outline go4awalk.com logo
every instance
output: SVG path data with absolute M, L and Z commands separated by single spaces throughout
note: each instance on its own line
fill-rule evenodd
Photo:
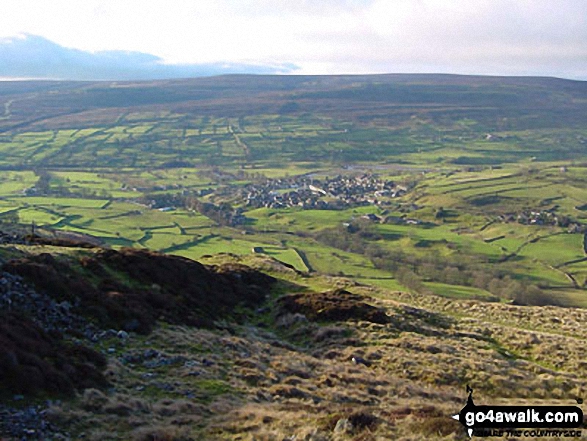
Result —
M 473 390 L 467 385 L 468 398 L 467 403 L 459 413 L 452 417 L 457 420 L 465 427 L 469 436 L 514 436 L 537 437 L 553 436 L 558 437 L 581 437 L 581 430 L 575 430 L 583 425 L 583 412 L 578 406 L 475 406 L 472 396 Z

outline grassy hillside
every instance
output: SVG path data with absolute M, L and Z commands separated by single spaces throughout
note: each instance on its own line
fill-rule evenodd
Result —
M 468 439 L 461 426 L 450 418 L 465 405 L 465 385 L 473 386 L 477 403 L 524 403 L 575 405 L 575 398 L 586 395 L 584 311 L 556 307 L 522 307 L 461 299 L 445 299 L 362 285 L 348 279 L 305 275 L 266 256 L 239 257 L 219 254 L 202 260 L 207 265 L 145 252 L 129 251 L 82 250 L 48 245 L 21 245 L 2 249 L 7 260 L 2 278 L 12 285 L 12 295 L 1 290 L 0 299 L 13 298 L 13 312 L 2 311 L 4 319 L 0 328 L 0 368 L 16 376 L 29 372 L 29 382 L 12 383 L 1 407 L 0 434 L 33 440 L 22 425 L 45 437 L 125 440 L 169 439 L 170 440 L 282 439 L 290 437 L 321 440 Z M 19 301 L 17 293 L 34 286 L 41 296 L 32 297 L 43 305 L 43 311 Z M 6 347 L 16 338 L 23 339 L 16 356 L 19 364 L 7 367 Z M 38 352 L 42 344 L 60 345 L 60 358 Z M 91 363 L 79 357 L 92 357 L 92 379 L 79 380 L 77 369 L 87 369 Z M 24 330 L 23 315 L 33 319 L 38 328 Z M 21 313 L 18 327 L 4 314 Z M 46 334 L 58 322 L 62 334 Z M 35 366 L 44 363 L 52 367 L 37 373 Z M 240 280 L 227 291 L 227 280 Z M 61 390 L 49 381 L 58 378 Z M 63 299 L 71 305 L 65 314 Z M 63 398 L 59 401 L 44 401 L 46 398 Z
M 423 75 L 382 75 L 329 77 L 235 76 L 138 83 L 0 83 L 0 99 L 5 111 L 0 123 L 4 168 L 30 166 L 77 167 L 158 167 L 180 162 L 196 165 L 269 164 L 288 160 L 336 163 L 376 161 L 476 164 L 491 164 L 534 157 L 540 160 L 580 158 L 585 146 L 585 118 L 587 102 L 587 86 L 582 82 L 544 78 L 503 78 Z

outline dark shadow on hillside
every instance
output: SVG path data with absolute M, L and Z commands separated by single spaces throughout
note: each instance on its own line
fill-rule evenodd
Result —
M 142 250 L 124 249 L 120 251 L 104 250 L 90 257 L 69 261 L 46 254 L 10 261 L 4 265 L 4 270 L 21 276 L 31 283 L 38 291 L 45 292 L 58 301 L 67 301 L 76 306 L 76 312 L 93 320 L 103 327 L 149 333 L 157 320 L 194 326 L 213 327 L 215 320 L 228 316 L 238 319 L 233 312 L 236 306 L 255 307 L 264 302 L 275 279 L 243 265 L 231 264 L 216 266 L 206 266 L 194 261 L 176 256 L 169 256 Z
M 0 316 L 0 394 L 44 394 L 70 396 L 77 390 L 88 388 L 104 388 L 109 384 L 102 373 L 106 366 L 106 358 L 101 354 L 79 344 L 66 343 L 59 334 L 50 334 L 26 317 L 13 313 L 3 312 Z

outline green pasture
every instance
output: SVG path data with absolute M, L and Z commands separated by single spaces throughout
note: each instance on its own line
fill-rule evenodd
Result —
M 571 307 L 587 308 L 587 296 L 585 290 L 573 289 L 553 289 L 548 291 L 548 294 L 557 300 L 561 305 Z
M 523 257 L 518 257 L 502 263 L 502 267 L 517 278 L 525 278 L 530 279 L 533 283 L 550 288 L 555 287 L 562 287 L 571 288 L 572 284 L 565 276 L 563 272 L 553 266 L 543 262 Z
M 192 113 L 188 115 L 167 111 L 128 112 L 113 126 L 105 126 L 97 122 L 95 127 L 28 131 L 6 135 L 0 144 L 0 152 L 6 154 L 4 163 L 52 166 L 103 167 L 160 167 L 169 161 L 187 160 L 195 164 L 207 164 L 231 167 L 238 165 L 265 167 L 269 164 L 289 164 L 308 162 L 329 167 L 352 163 L 406 162 L 436 167 L 465 168 L 469 165 L 486 167 L 490 165 L 499 166 L 506 162 L 533 164 L 530 159 L 534 157 L 541 161 L 563 157 L 577 158 L 577 139 L 584 135 L 584 130 L 560 128 L 494 132 L 495 140 L 487 140 L 483 126 L 471 118 L 459 118 L 467 124 L 456 123 L 445 126 L 443 122 L 424 119 L 416 116 L 398 124 L 376 117 L 369 122 L 350 121 L 351 114 L 325 115 L 308 113 L 243 115 L 239 118 Z M 247 146 L 249 153 L 245 154 L 243 145 Z M 502 172 L 494 169 L 493 176 Z
M 126 172 L 120 176 L 121 181 L 126 183 L 130 187 L 146 187 L 150 188 L 161 187 L 170 187 L 176 185 L 180 185 L 185 188 L 195 189 L 196 188 L 206 188 L 210 186 L 215 186 L 209 177 L 203 175 L 199 170 L 195 169 L 178 168 L 176 169 L 166 169 L 132 172 Z
M 515 252 L 530 241 L 543 236 L 547 236 L 561 231 L 561 229 L 553 227 L 541 227 L 518 224 L 514 222 L 510 223 L 506 223 L 496 222 L 489 227 L 478 233 L 481 238 L 489 244 L 496 247 L 503 248 L 505 253 L 511 253 Z
M 502 214 L 517 215 L 520 211 L 551 209 L 587 224 L 587 184 L 587 168 L 581 162 L 581 137 L 587 135 L 584 129 L 552 129 L 518 130 L 505 124 L 502 132 L 491 129 L 492 139 L 486 139 L 488 123 L 479 121 L 475 115 L 461 116 L 447 126 L 433 114 L 418 113 L 392 121 L 386 117 L 337 114 L 325 115 L 301 112 L 228 116 L 195 110 L 181 114 L 173 110 L 120 113 L 110 123 L 66 129 L 52 128 L 33 132 L 28 126 L 2 135 L 0 145 L 0 187 L 0 214 L 16 210 L 20 221 L 98 236 L 113 246 L 145 247 L 191 258 L 220 253 L 250 256 L 254 247 L 262 247 L 263 253 L 302 270 L 352 277 L 356 281 L 395 290 L 405 290 L 389 272 L 375 268 L 367 256 L 334 249 L 311 238 L 325 228 L 338 228 L 369 213 L 382 215 L 382 209 L 372 206 L 342 210 L 258 209 L 246 211 L 248 235 L 237 229 L 219 227 L 210 218 L 181 209 L 165 213 L 130 202 L 148 194 L 176 194 L 184 190 L 216 189 L 224 185 L 243 185 L 263 176 L 274 178 L 314 173 L 320 177 L 371 171 L 395 180 L 416 183 L 408 195 L 393 202 L 387 214 L 428 221 L 437 225 L 363 224 L 383 239 L 363 239 L 363 245 L 374 244 L 393 255 L 394 250 L 415 257 L 477 265 L 491 265 L 521 280 L 528 279 L 552 290 L 567 304 L 587 304 L 582 290 L 574 289 L 564 272 L 571 273 L 582 287 L 587 279 L 587 262 L 574 262 L 585 257 L 582 234 L 566 234 L 562 228 L 499 222 L 483 227 Z M 488 298 L 488 292 L 476 288 L 425 282 L 425 286 L 438 295 L 454 298 Z M 23 196 L 23 191 L 34 186 L 39 178 L 32 170 L 47 170 L 51 175 L 50 196 Z M 216 194 L 202 199 L 217 204 L 226 201 L 238 207 L 240 201 Z M 451 214 L 443 219 L 434 217 L 440 206 Z M 297 251 L 307 258 L 307 267 Z
M 366 206 L 340 210 L 304 210 L 300 208 L 273 209 L 263 208 L 251 210 L 246 212 L 246 217 L 253 220 L 252 224 L 257 231 L 275 230 L 309 232 L 318 231 L 325 228 L 332 228 L 354 219 L 358 219 L 362 216 L 371 213 L 376 214 L 380 212 L 379 208 L 372 206 Z
M 149 249 L 159 251 L 165 251 L 169 248 L 174 248 L 179 246 L 183 246 L 186 244 L 195 242 L 198 240 L 198 236 L 194 236 L 180 235 L 176 229 L 168 229 L 151 231 L 153 230 L 147 230 L 139 242 L 143 246 Z M 142 239 L 146 237 L 146 241 Z
M 147 125 L 133 125 L 125 129 L 125 133 L 127 133 L 133 135 L 141 135 L 153 129 L 154 126 L 150 124 L 145 124 Z
M 0 174 L 0 197 L 20 195 L 24 190 L 33 186 L 37 180 L 37 178 L 33 172 L 29 171 L 16 172 L 14 171 L 7 171 Z
M 180 210 L 176 210 L 176 211 L 168 213 L 172 221 L 179 224 L 187 231 L 196 231 L 200 229 L 214 227 L 214 222 L 208 218 L 196 212 Z
M 499 170 L 486 169 L 476 172 L 465 172 L 459 171 L 442 174 L 428 174 L 416 189 L 421 202 L 437 206 L 456 207 L 465 210 L 483 211 L 485 207 L 481 198 L 500 197 L 494 201 L 488 201 L 487 207 L 504 212 L 519 210 L 524 208 L 528 210 L 537 210 L 556 206 L 561 213 L 581 218 L 587 215 L 575 209 L 587 196 L 587 190 L 579 172 L 562 172 L 560 163 L 531 164 L 532 170 L 519 166 L 514 169 L 511 165 Z
M 529 244 L 523 247 L 519 254 L 530 259 L 534 259 L 545 262 L 552 265 L 561 265 L 567 262 L 579 259 L 584 258 L 585 254 L 583 250 L 583 234 L 573 234 L 563 233 L 541 238 L 537 241 Z
M 571 273 L 576 279 L 578 284 L 583 287 L 587 285 L 587 260 L 578 262 L 566 265 L 560 267 L 560 270 Z
M 361 284 L 380 287 L 392 291 L 406 291 L 406 288 L 400 284 L 397 280 L 390 276 L 386 277 L 373 277 L 369 278 L 361 277 L 353 277 L 353 280 Z
M 297 252 L 293 249 L 282 246 L 279 246 L 256 241 L 250 241 L 251 245 L 249 252 L 251 251 L 253 246 L 260 247 L 262 248 L 261 253 L 267 255 L 292 266 L 299 271 L 307 272 L 309 270 Z
M 190 258 L 197 259 L 203 256 L 221 253 L 229 253 L 239 255 L 246 255 L 253 254 L 253 248 L 256 247 L 260 248 L 260 253 L 266 255 L 293 266 L 298 270 L 303 271 L 308 271 L 308 269 L 296 251 L 290 248 L 279 246 L 256 240 L 252 238 L 243 239 L 228 235 L 223 231 L 222 235 L 213 234 L 203 235 L 189 242 L 185 242 L 183 246 L 177 246 L 167 252 Z
M 136 204 L 120 202 L 113 202 L 109 204 L 92 200 L 65 198 L 54 200 L 55 198 L 36 198 L 27 201 L 29 208 L 21 208 L 18 212 L 22 223 L 29 223 L 34 222 L 40 225 L 48 225 L 92 235 L 99 237 L 121 238 L 132 244 L 138 242 L 144 235 L 146 230 L 158 230 L 158 234 L 168 234 L 157 245 L 156 249 L 169 247 L 179 240 L 185 241 L 189 233 L 182 235 L 182 225 L 186 228 L 199 228 L 209 225 L 208 219 L 200 215 L 184 213 L 164 213 L 157 210 L 151 210 Z M 156 236 L 158 240 L 163 237 Z
M 11 204 L 7 204 L 3 202 L 5 201 L 0 201 L 0 219 L 3 214 L 5 214 L 15 212 L 15 214 L 18 210 L 18 208 Z
M 221 253 L 230 253 L 238 255 L 245 255 L 251 253 L 253 244 L 245 240 L 233 239 L 229 237 L 210 235 L 202 238 L 201 242 L 195 245 L 179 250 L 172 252 L 174 254 L 193 259 L 197 259 L 204 255 L 211 255 Z
M 123 197 L 129 193 L 120 190 L 121 183 L 116 181 L 114 175 L 104 175 L 100 173 L 83 172 L 75 171 L 69 171 L 65 172 L 61 171 L 56 171 L 51 174 L 59 180 L 59 184 L 65 186 L 70 192 L 79 193 L 84 190 L 99 193 L 106 192 L 112 197 Z
M 481 255 L 490 258 L 499 258 L 503 253 L 493 245 L 486 243 L 474 234 L 462 233 L 453 231 L 453 227 L 445 224 L 437 226 L 399 225 L 388 224 L 384 225 L 376 225 L 375 230 L 382 235 L 391 239 L 390 247 L 394 248 L 393 242 L 402 238 L 409 240 L 403 242 L 404 247 L 409 244 L 414 253 L 426 254 L 429 248 L 436 245 L 444 248 L 448 248 L 450 243 L 454 245 L 453 249 L 457 249 L 467 253 Z
M 94 128 L 91 128 L 79 129 L 71 136 L 75 136 L 77 138 L 85 138 L 93 135 L 97 133 L 102 131 L 102 129 L 98 127 Z
M 482 289 L 466 286 L 454 285 L 432 282 L 424 282 L 424 285 L 436 294 L 444 297 L 458 299 L 471 299 L 486 300 L 494 297 L 492 294 Z
M 49 212 L 39 207 L 31 207 L 27 208 L 22 208 L 18 210 L 19 221 L 24 224 L 30 225 L 33 223 L 40 226 L 53 226 L 63 221 L 67 217 L 64 215 L 60 215 L 56 213 Z
M 305 239 L 297 238 L 289 242 L 288 240 L 288 245 L 293 246 L 301 250 L 305 254 L 312 269 L 320 273 L 332 275 L 339 275 L 350 276 L 360 278 L 389 278 L 391 274 L 385 271 L 375 268 L 372 263 L 367 257 L 357 254 L 347 252 L 323 245 L 310 239 Z
M 92 208 L 103 208 L 108 202 L 108 200 L 100 199 L 89 199 L 66 197 L 57 197 L 49 196 L 45 197 L 41 196 L 22 196 L 9 199 L 20 204 L 34 205 L 36 206 L 59 207 L 69 207 Z

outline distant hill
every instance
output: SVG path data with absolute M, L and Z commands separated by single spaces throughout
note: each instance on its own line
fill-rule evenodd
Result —
M 300 113 L 307 112 L 361 117 L 363 121 L 385 113 L 393 118 L 416 112 L 443 122 L 471 116 L 487 121 L 505 117 L 528 120 L 518 126 L 532 126 L 532 119 L 542 125 L 557 126 L 584 124 L 587 107 L 587 82 L 541 77 L 497 77 L 421 74 L 388 74 L 390 75 L 322 76 L 231 75 L 201 78 L 151 81 L 111 82 L 0 82 L 0 98 L 16 100 L 11 107 L 11 118 L 0 121 L 0 127 L 9 128 L 12 122 L 26 122 L 31 116 L 51 118 L 61 114 L 79 114 L 89 110 L 157 106 L 171 111 L 213 114 L 217 116 L 242 116 L 265 113 Z M 115 65 L 122 56 L 118 53 L 106 53 L 96 56 Z M 125 55 L 146 64 L 153 62 L 153 57 L 130 53 Z M 36 96 L 23 97 L 34 91 Z M 0 47 L 0 66 L 3 57 Z
M 154 166 L 195 157 L 197 163 L 210 158 L 208 142 L 218 146 L 230 139 L 239 155 L 216 149 L 213 162 L 217 165 L 246 161 L 282 161 L 286 152 L 290 159 L 340 162 L 396 160 L 404 153 L 445 149 L 438 159 L 480 164 L 533 158 L 544 160 L 581 158 L 584 154 L 584 137 L 581 131 L 587 125 L 587 82 L 541 77 L 497 77 L 420 74 L 390 74 L 386 75 L 301 76 L 287 75 L 226 75 L 210 77 L 145 81 L 90 82 L 50 81 L 0 82 L 0 133 L 5 135 L 3 142 L 12 143 L 18 133 L 50 130 L 92 128 L 108 131 L 105 135 L 98 131 L 79 139 L 71 137 L 66 145 L 50 141 L 53 154 L 30 156 L 24 153 L 8 165 L 81 166 L 139 165 L 131 156 L 139 152 L 142 160 Z M 504 141 L 510 145 L 490 152 L 479 146 L 474 156 L 466 152 L 470 142 L 484 141 L 488 134 L 493 142 Z M 104 135 L 118 152 L 117 158 L 91 153 L 102 149 Z M 231 135 L 226 139 L 215 129 L 226 130 L 230 126 L 246 135 L 245 143 Z M 285 136 L 277 136 L 286 121 L 289 127 Z M 169 143 L 181 145 L 181 151 L 168 149 Z M 128 135 L 109 136 L 113 129 Z M 453 146 L 464 152 L 454 158 Z M 139 125 L 158 128 L 146 132 Z M 495 153 L 508 150 L 509 157 Z M 551 131 L 546 136 L 535 131 Z M 155 156 L 154 144 L 161 154 Z
M 282 73 L 291 71 L 295 66 L 289 65 L 269 66 L 232 63 L 210 63 L 206 64 L 166 65 L 159 57 L 146 53 L 127 51 L 106 51 L 93 53 L 65 47 L 39 36 L 26 35 L 7 39 L 0 39 L 0 78 L 20 78 L 90 80 L 138 80 L 193 77 L 216 75 L 227 73 Z

